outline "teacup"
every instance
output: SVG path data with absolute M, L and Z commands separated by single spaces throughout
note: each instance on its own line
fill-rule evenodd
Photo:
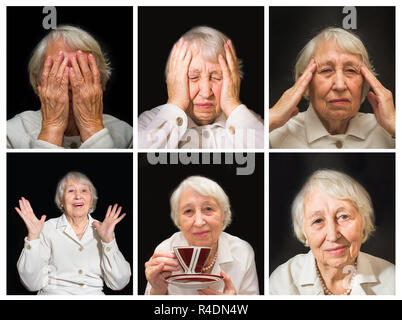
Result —
M 179 262 L 185 273 L 201 273 L 204 266 L 209 256 L 211 251 L 211 247 L 187 246 L 177 246 L 173 248 Z

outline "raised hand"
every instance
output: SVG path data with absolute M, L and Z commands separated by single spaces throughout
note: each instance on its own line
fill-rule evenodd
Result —
M 19 201 L 19 208 L 15 206 L 15 209 L 20 216 L 23 220 L 28 230 L 28 234 L 27 238 L 29 241 L 39 239 L 42 230 L 46 219 L 46 215 L 42 215 L 40 220 L 36 217 L 34 213 L 28 200 L 23 197 Z
M 269 111 L 269 132 L 284 125 L 289 119 L 298 114 L 299 111 L 297 107 L 312 78 L 317 66 L 314 60 L 311 60 L 309 64 L 303 73 L 293 86 L 284 92 L 280 99 L 278 101 Z
M 106 243 L 113 241 L 114 237 L 114 232 L 115 226 L 127 215 L 124 213 L 120 215 L 122 207 L 116 204 L 112 207 L 111 205 L 109 206 L 103 222 L 101 223 L 96 221 L 92 223 L 95 228 L 98 234 L 102 241 Z
M 68 124 L 69 110 L 68 77 L 68 58 L 60 51 L 54 61 L 50 56 L 45 60 L 40 85 L 37 87 L 39 96 L 41 102 L 42 126 L 38 139 L 60 146 L 62 145 L 64 134 Z
M 225 51 L 226 59 L 220 54 L 218 58 L 220 66 L 222 70 L 223 81 L 220 100 L 220 105 L 222 110 L 225 114 L 228 117 L 235 108 L 241 104 L 239 96 L 240 96 L 240 85 L 241 81 L 239 71 L 239 67 L 238 62 L 232 42 L 229 39 L 224 46 Z
M 145 275 L 147 280 L 151 286 L 151 294 L 159 295 L 163 295 L 167 293 L 168 288 L 168 284 L 165 279 L 172 274 L 173 271 L 177 271 L 181 270 L 181 268 L 175 254 L 168 252 L 154 252 L 153 256 L 145 264 Z
M 173 104 L 179 107 L 183 110 L 186 111 L 190 103 L 190 97 L 188 80 L 188 76 L 189 68 L 192 56 L 192 53 L 187 42 L 182 38 L 174 45 L 172 50 L 168 66 L 168 71 L 166 81 L 167 85 L 168 97 L 168 103 Z
M 73 112 L 74 118 L 82 140 L 84 142 L 94 134 L 104 128 L 103 123 L 103 92 L 100 80 L 100 74 L 94 57 L 92 54 L 88 54 L 78 51 L 76 55 L 72 57 L 72 66 L 69 70 L 69 76 L 72 92 Z
M 392 92 L 385 88 L 381 83 L 370 71 L 367 67 L 363 64 L 361 68 L 361 72 L 366 80 L 370 85 L 374 92 L 370 91 L 367 96 L 368 100 L 372 107 L 374 111 L 377 120 L 380 125 L 391 135 L 395 138 L 395 124 L 396 118 L 395 109 Z

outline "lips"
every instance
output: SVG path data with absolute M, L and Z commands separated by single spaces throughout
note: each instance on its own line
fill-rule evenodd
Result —
M 192 233 L 195 234 L 193 235 L 200 238 L 204 238 L 204 237 L 208 236 L 209 232 L 210 231 L 198 231 L 200 232 L 196 232 Z
M 350 100 L 346 98 L 339 98 L 337 99 L 333 99 L 329 100 L 330 103 L 336 105 L 342 105 L 350 102 Z
M 76 203 L 72 205 L 75 207 L 82 207 L 85 205 L 82 203 Z
M 213 107 L 214 106 L 213 103 L 208 102 L 206 103 L 195 103 L 195 106 L 200 109 L 208 109 Z
M 347 246 L 338 246 L 330 249 L 326 249 L 325 251 L 332 255 L 337 255 L 341 254 L 345 251 L 346 247 Z

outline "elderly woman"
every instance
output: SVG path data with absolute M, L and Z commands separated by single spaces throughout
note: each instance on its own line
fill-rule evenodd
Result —
M 71 172 L 61 179 L 57 187 L 55 199 L 57 206 L 63 213 L 60 217 L 51 219 L 45 222 L 46 216 L 42 215 L 40 219 L 37 218 L 32 209 L 28 200 L 21 198 L 18 205 L 15 209 L 23 220 L 28 230 L 28 234 L 25 240 L 25 244 L 17 264 L 18 271 L 23 285 L 30 291 L 37 291 L 40 295 L 60 294 L 85 295 L 90 294 L 99 295 L 103 294 L 103 283 L 113 290 L 121 290 L 128 284 L 131 274 L 129 263 L 125 260 L 117 245 L 114 233 L 115 226 L 124 218 L 125 214 L 120 214 L 122 208 L 117 205 L 109 206 L 104 221 L 100 222 L 93 219 L 90 214 L 95 210 L 97 199 L 97 192 L 90 180 L 83 173 Z
M 215 182 L 204 177 L 192 176 L 183 181 L 173 193 L 170 199 L 171 211 L 171 218 L 180 231 L 158 245 L 153 255 L 145 265 L 145 274 L 148 281 L 146 294 L 160 295 L 189 294 L 216 295 L 253 294 L 259 294 L 259 290 L 253 249 L 248 243 L 223 231 L 231 221 L 231 211 L 228 197 L 220 186 Z M 212 284 L 209 288 L 200 290 L 183 288 L 173 283 L 168 283 L 167 279 L 171 274 L 182 273 L 178 260 L 173 251 L 173 247 L 183 245 L 212 247 L 211 252 L 202 270 L 203 273 L 223 276 L 223 281 Z
M 311 249 L 307 254 L 299 254 L 277 268 L 270 277 L 270 293 L 285 295 L 315 295 L 319 294 L 332 295 L 378 295 L 395 293 L 395 266 L 389 262 L 377 257 L 361 252 L 360 247 L 368 238 L 374 230 L 374 215 L 370 196 L 362 186 L 348 175 L 332 170 L 317 170 L 308 180 L 296 197 L 292 206 L 292 215 L 294 232 L 299 240 Z
M 185 33 L 176 43 L 170 53 L 165 72 L 168 95 L 167 103 L 141 114 L 139 118 L 139 146 L 145 148 L 264 148 L 264 138 L 263 122 L 261 118 L 242 104 L 239 97 L 242 72 L 240 62 L 236 56 L 233 44 L 229 38 L 219 31 L 205 26 L 198 26 Z
M 270 110 L 269 118 L 270 132 L 270 144 L 272 148 L 394 148 L 395 142 L 395 110 L 392 93 L 381 85 L 376 77 L 365 47 L 361 40 L 351 32 L 338 28 L 330 28 L 325 29 L 307 43 L 300 53 L 295 68 L 295 84 L 283 94 L 279 100 Z M 297 105 L 303 95 L 311 102 L 306 112 L 298 113 Z M 374 111 L 374 115 L 359 112 L 360 106 L 367 97 Z
M 132 127 L 126 123 L 114 117 L 103 113 L 103 92 L 111 75 L 111 68 L 98 43 L 90 34 L 79 28 L 67 25 L 57 27 L 42 39 L 34 50 L 29 63 L 29 71 L 30 81 L 34 91 L 39 96 L 41 103 L 41 111 L 25 111 L 11 119 L 7 123 L 7 148 L 132 148 Z

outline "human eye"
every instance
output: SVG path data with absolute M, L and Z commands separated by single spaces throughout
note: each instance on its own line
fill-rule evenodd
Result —
M 312 224 L 314 225 L 318 225 L 322 223 L 323 223 L 323 219 L 321 218 L 316 218 L 315 220 L 314 218 Z
M 320 69 L 319 72 L 320 74 L 327 75 L 332 73 L 333 71 L 334 70 L 330 67 L 324 67 Z
M 200 76 L 197 74 L 189 74 L 188 77 L 189 80 L 196 81 L 198 80 Z

